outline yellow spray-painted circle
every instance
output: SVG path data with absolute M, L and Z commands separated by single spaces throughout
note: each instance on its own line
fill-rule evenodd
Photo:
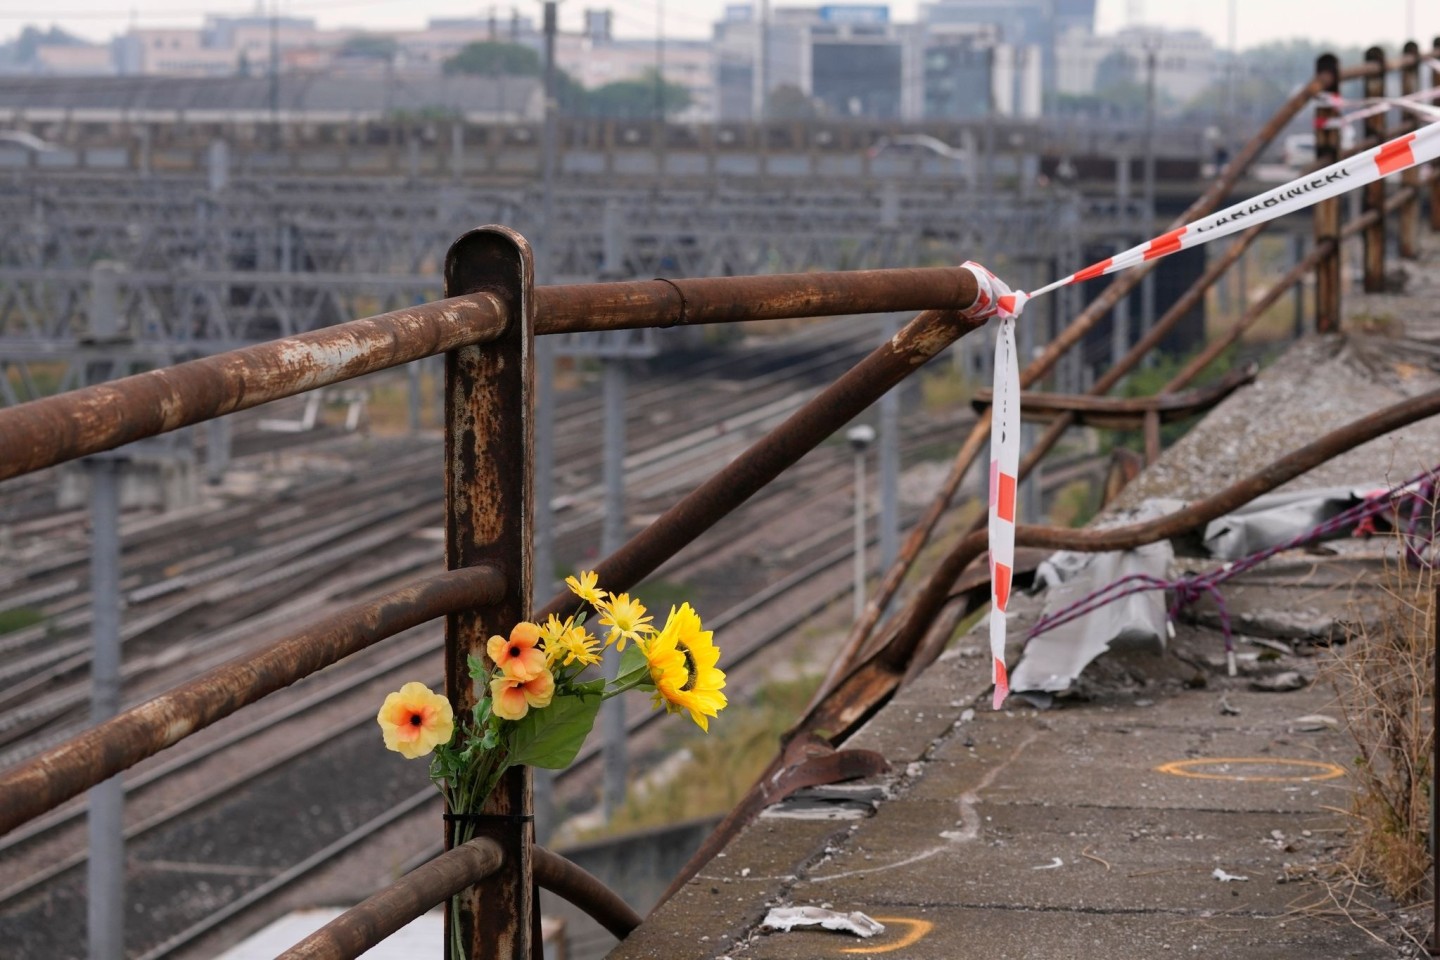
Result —
M 1278 758 L 1250 757 L 1246 758 L 1201 758 L 1172 761 L 1156 767 L 1155 771 L 1175 776 L 1195 779 L 1267 783 L 1303 783 L 1327 781 L 1344 776 L 1345 770 L 1337 764 L 1321 761 Z M 1299 768 L 1311 772 L 1278 775 L 1266 773 L 1251 774 L 1222 769 L 1218 770 L 1203 769 L 1228 766 Z

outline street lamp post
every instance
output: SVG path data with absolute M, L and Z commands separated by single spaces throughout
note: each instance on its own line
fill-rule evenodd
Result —
M 868 449 L 876 437 L 875 429 L 866 424 L 859 424 L 847 430 L 847 438 L 854 454 L 855 482 L 854 549 L 854 620 L 859 621 L 864 611 L 865 599 L 866 564 L 865 560 L 866 526 L 865 460 Z

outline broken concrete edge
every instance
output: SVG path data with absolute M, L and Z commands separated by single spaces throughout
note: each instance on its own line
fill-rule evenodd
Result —
M 731 948 L 766 934 L 762 929 L 766 915 L 775 906 L 820 906 L 791 901 L 792 890 L 832 858 L 859 826 L 854 818 L 817 819 L 806 816 L 768 816 L 792 801 L 780 801 L 755 819 L 693 879 L 651 915 L 607 956 L 607 960 L 703 960 L 726 955 Z M 881 788 L 864 794 L 875 808 L 900 798 L 923 776 L 923 767 L 943 744 L 958 734 L 974 717 L 990 688 L 987 660 L 962 655 L 953 648 L 892 697 L 891 701 L 841 745 L 846 748 L 877 750 L 891 762 L 891 773 L 849 784 Z M 795 802 L 807 802 L 803 790 Z

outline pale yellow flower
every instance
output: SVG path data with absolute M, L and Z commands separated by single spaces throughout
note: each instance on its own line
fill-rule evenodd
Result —
M 566 585 L 577 597 L 598 608 L 606 596 L 606 592 L 597 588 L 598 575 L 593 571 L 581 571 L 577 577 L 572 576 L 565 579 Z
M 599 662 L 600 658 L 596 649 L 598 642 L 581 624 L 576 624 L 573 616 L 561 622 L 553 613 L 542 627 L 547 665 L 552 668 L 557 662 L 566 667 L 578 661 L 583 667 Z

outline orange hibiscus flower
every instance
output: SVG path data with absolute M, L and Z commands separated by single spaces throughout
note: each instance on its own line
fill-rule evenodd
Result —
M 536 624 L 522 621 L 513 628 L 508 640 L 499 636 L 492 636 L 487 643 L 487 654 L 506 677 L 521 681 L 529 681 L 545 672 L 547 666 L 545 652 L 537 647 L 542 635 L 542 629 Z
M 452 706 L 445 697 L 434 693 L 421 682 L 408 682 L 398 691 L 387 696 L 377 716 L 387 748 L 411 759 L 427 755 L 438 745 L 446 743 L 452 738 L 454 726 Z
M 555 686 L 553 676 L 543 668 L 541 673 L 527 681 L 509 677 L 494 678 L 490 684 L 493 701 L 492 712 L 501 719 L 514 721 L 522 719 L 532 707 L 537 709 L 547 707 L 551 702 Z

